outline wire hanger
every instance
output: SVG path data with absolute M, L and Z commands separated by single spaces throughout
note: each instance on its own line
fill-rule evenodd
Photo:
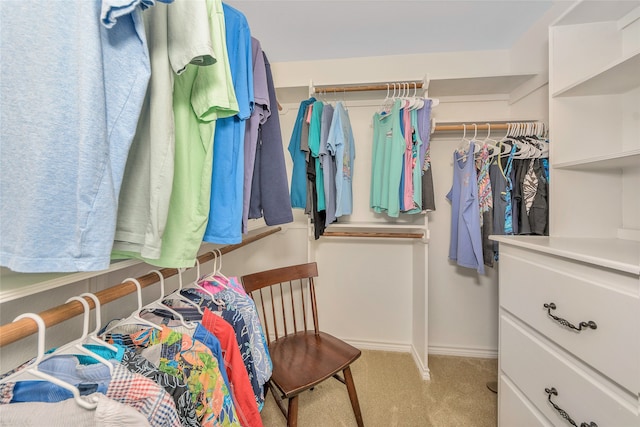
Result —
M 142 299 L 141 289 L 141 285 L 137 279 L 133 278 L 126 278 L 122 283 L 129 281 L 133 282 L 136 286 L 137 290 L 137 295 L 138 305 L 137 309 L 133 311 L 131 315 L 117 322 L 109 328 L 103 333 L 103 337 L 109 332 L 119 327 L 129 325 L 136 325 L 149 326 L 158 330 L 162 330 L 161 326 L 140 317 L 140 312 L 143 308 Z
M 45 332 L 46 326 L 42 317 L 34 313 L 25 313 L 12 320 L 15 322 L 24 318 L 30 318 L 36 322 L 38 329 L 38 334 L 37 355 L 34 361 L 28 366 L 0 380 L 0 384 L 4 383 L 24 381 L 39 381 L 44 380 L 56 385 L 72 393 L 75 402 L 80 406 L 86 409 L 95 409 L 98 404 L 90 398 L 81 398 L 79 389 L 73 385 L 47 373 L 38 370 L 38 366 L 45 356 L 44 352 L 45 344 Z
M 165 294 L 164 277 L 160 271 L 156 270 L 152 270 L 148 273 L 154 273 L 158 275 L 160 279 L 160 286 L 161 290 L 159 298 L 144 306 L 143 309 L 153 312 L 155 308 L 156 309 L 164 310 L 169 312 L 175 317 L 173 318 L 180 321 L 181 325 L 189 329 L 194 329 L 196 326 L 196 324 L 192 322 L 186 322 L 182 314 L 181 314 L 174 309 L 167 305 L 162 302 Z

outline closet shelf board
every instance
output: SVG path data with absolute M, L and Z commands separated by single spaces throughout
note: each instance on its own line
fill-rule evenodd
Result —
M 560 169 L 587 170 L 615 170 L 638 167 L 640 166 L 640 149 L 633 150 L 607 155 L 598 156 L 589 158 L 572 161 L 557 163 L 553 163 L 553 169 Z
M 25 297 L 41 292 L 79 282 L 144 263 L 142 261 L 135 259 L 113 261 L 108 269 L 99 271 L 66 273 L 17 273 L 5 268 L 0 269 L 0 304 L 17 299 Z M 268 236 L 282 230 L 282 227 L 264 227 L 252 230 L 244 236 L 241 243 L 218 247 L 223 254 L 227 253 Z M 204 254 L 198 256 L 203 258 L 202 263 L 209 261 Z
M 552 97 L 602 95 L 623 93 L 640 86 L 640 49 L 627 57 L 616 61 L 604 67 L 591 75 L 555 92 Z
M 342 230 L 346 229 L 363 230 L 423 230 L 426 225 L 418 223 L 405 223 L 383 222 L 358 222 L 348 223 L 336 223 L 330 224 L 327 228 L 327 230 L 335 230 L 337 229 Z
M 611 1 L 601 2 L 583 1 L 566 11 L 564 15 L 551 25 L 570 25 L 583 24 L 595 22 L 615 21 L 621 18 L 638 6 L 637 2 L 625 0 L 626 1 Z
M 510 236 L 492 235 L 489 239 L 505 244 L 550 254 L 628 273 L 640 276 L 640 242 L 620 239 L 592 238 L 580 238 L 545 236 Z
M 13 300 L 74 283 L 86 280 L 112 272 L 127 268 L 142 263 L 138 260 L 131 259 L 129 260 L 120 260 L 112 262 L 109 268 L 105 270 L 89 272 L 61 273 L 17 273 L 3 267 L 0 272 L 0 304 Z

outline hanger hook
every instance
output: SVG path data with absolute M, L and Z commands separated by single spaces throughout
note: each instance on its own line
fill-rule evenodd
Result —
M 466 135 L 466 124 L 463 123 L 463 135 L 462 139 L 465 139 Z
M 46 326 L 44 321 L 40 315 L 33 313 L 24 313 L 14 318 L 13 323 L 24 318 L 29 318 L 33 320 L 36 324 L 38 328 L 37 356 L 32 366 L 37 366 L 40 362 L 44 356 L 45 342 L 45 332 Z
M 101 304 L 99 299 L 95 294 L 86 292 L 88 293 L 84 293 L 80 294 L 81 298 L 86 296 L 93 300 L 94 304 L 95 304 L 96 316 L 96 323 L 95 330 L 91 333 L 96 335 L 99 331 L 101 324 Z
M 154 273 L 158 275 L 160 283 L 161 291 L 161 297 L 164 297 L 165 295 L 165 280 L 163 275 L 159 270 L 155 269 L 150 271 L 149 272 L 148 274 Z
M 473 139 L 475 142 L 477 135 L 477 124 L 475 123 L 473 124 L 474 128 L 474 135 Z
M 487 138 L 485 139 L 489 139 L 491 132 L 491 126 L 489 122 L 485 123 L 487 124 L 487 129 L 488 133 L 487 134 Z
M 81 303 L 83 307 L 83 330 L 81 338 L 82 339 L 86 338 L 88 334 L 89 324 L 89 315 L 90 309 L 89 304 L 86 299 L 78 296 L 74 296 L 68 299 L 67 299 L 65 303 L 68 303 L 72 301 L 77 301 Z
M 137 289 L 138 309 L 140 312 L 143 308 L 142 298 L 142 294 L 141 291 L 142 287 L 140 283 L 137 279 L 133 278 L 128 278 L 122 281 L 122 283 L 124 283 L 128 281 L 130 281 L 134 283 Z

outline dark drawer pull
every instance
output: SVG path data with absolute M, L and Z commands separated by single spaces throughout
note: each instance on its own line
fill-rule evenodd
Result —
M 545 388 L 545 391 L 548 395 L 548 400 L 550 403 L 558 413 L 572 425 L 578 427 L 578 426 L 568 414 L 568 413 L 558 406 L 552 401 L 552 395 L 557 396 L 558 394 L 557 390 L 553 387 L 551 388 Z M 588 422 L 590 423 L 582 422 L 579 427 L 598 427 L 595 422 Z
M 578 327 L 575 326 L 568 321 L 552 314 L 551 311 L 556 309 L 556 304 L 552 302 L 550 303 L 545 303 L 544 306 L 547 310 L 549 316 L 562 325 L 568 327 L 577 331 L 581 331 L 585 328 L 597 329 L 597 324 L 593 321 L 580 322 Z

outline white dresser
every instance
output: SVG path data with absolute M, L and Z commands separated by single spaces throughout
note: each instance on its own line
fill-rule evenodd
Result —
M 494 236 L 500 242 L 499 299 L 500 306 L 499 381 L 499 414 L 498 423 L 500 427 L 550 426 L 609 427 L 640 427 L 640 243 L 616 239 L 604 239 L 516 236 Z

